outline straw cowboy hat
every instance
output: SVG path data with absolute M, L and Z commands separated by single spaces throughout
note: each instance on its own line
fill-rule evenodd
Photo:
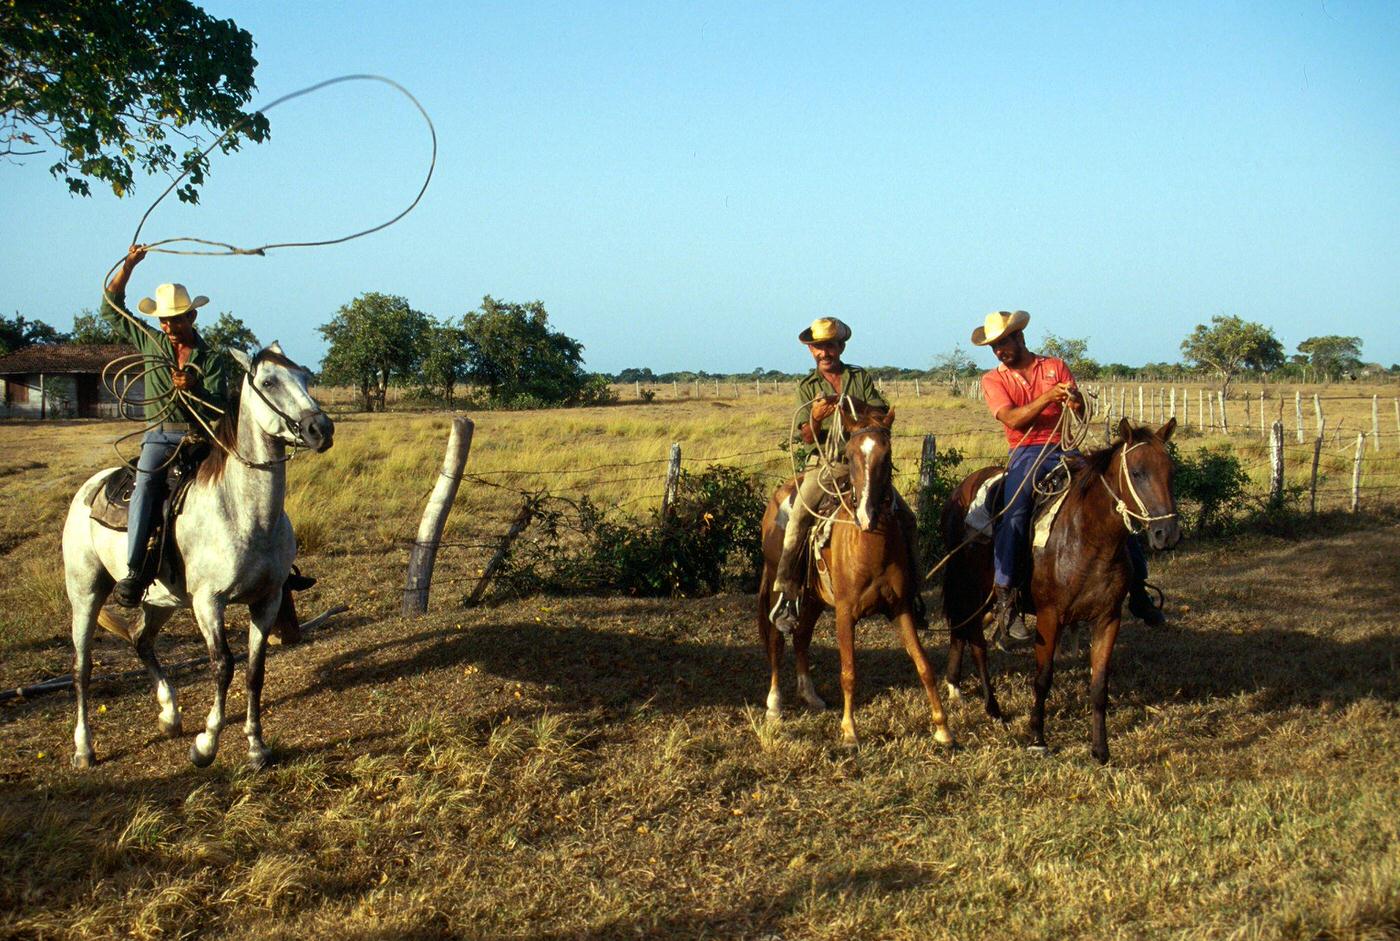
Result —
M 998 311 L 987 314 L 984 320 L 984 325 L 976 328 L 972 333 L 971 342 L 975 345 L 983 346 L 992 344 L 1004 337 L 1023 330 L 1029 321 L 1029 314 L 1021 309 L 1016 311 Z
M 138 304 L 138 308 L 142 313 L 162 318 L 179 316 L 207 304 L 209 300 L 206 296 L 200 295 L 191 300 L 185 285 L 177 283 L 167 283 L 157 286 L 155 299 L 143 298 Z
M 852 331 L 844 322 L 836 318 L 818 318 L 807 328 L 799 334 L 799 341 L 805 344 L 811 344 L 829 342 L 845 342 L 850 338 Z

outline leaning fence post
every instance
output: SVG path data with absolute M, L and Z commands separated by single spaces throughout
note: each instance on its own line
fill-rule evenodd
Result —
M 1310 514 L 1315 516 L 1316 510 L 1318 470 L 1321 450 L 1323 446 L 1323 439 L 1320 433 L 1314 442 L 1313 455 L 1311 469 L 1310 492 Z
M 410 557 L 401 610 L 402 616 L 416 616 L 426 613 L 435 558 L 445 523 L 455 497 L 470 448 L 474 427 L 473 422 L 465 416 L 458 416 L 453 419 L 446 450 L 438 476 L 424 511 Z
M 1350 511 L 1354 513 L 1359 510 L 1359 492 L 1365 439 L 1366 435 L 1362 432 L 1358 434 L 1356 444 L 1353 469 Z
M 1271 460 L 1271 470 L 1269 494 L 1269 501 L 1274 507 L 1282 503 L 1284 470 L 1283 459 L 1283 425 L 1281 421 L 1275 421 L 1272 426 L 1272 432 L 1270 440 Z
M 677 442 L 672 444 L 661 510 L 663 519 L 671 514 L 676 495 L 681 465 L 681 445 Z
M 538 502 L 537 496 L 527 495 L 523 499 L 520 509 L 510 528 L 503 537 L 496 551 L 488 563 L 472 592 L 463 602 L 464 606 L 473 606 L 479 602 L 496 572 L 503 563 L 512 544 L 530 523 Z

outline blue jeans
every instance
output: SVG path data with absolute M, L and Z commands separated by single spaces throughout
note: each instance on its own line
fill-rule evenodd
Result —
M 134 486 L 128 514 L 128 575 L 137 575 L 145 557 L 146 544 L 166 494 L 165 471 L 168 463 L 184 437 L 184 433 L 158 430 L 152 430 L 145 435 L 138 460 Z
M 1078 451 L 1064 451 L 1057 445 L 1048 446 L 1039 466 L 1035 468 L 1034 479 L 1022 486 L 1041 451 L 1042 444 L 1022 446 L 1012 449 L 1003 483 L 1002 500 L 1006 508 L 997 522 L 994 545 L 994 584 L 1005 587 L 1024 585 L 1026 578 L 1025 557 L 1034 502 L 1034 486 L 1058 467 L 1061 455 L 1078 456 Z M 1147 579 L 1147 566 L 1144 553 L 1136 537 L 1130 535 L 1126 542 L 1133 583 L 1139 583 Z

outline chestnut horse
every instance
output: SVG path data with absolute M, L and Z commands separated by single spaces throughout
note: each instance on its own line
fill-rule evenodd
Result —
M 1175 427 L 1175 418 L 1156 431 L 1133 427 L 1124 419 L 1118 427 L 1118 438 L 1108 447 L 1073 460 L 1069 489 L 1044 548 L 1034 551 L 1029 597 L 1021 600 L 1036 616 L 1034 703 L 1030 716 L 1031 750 L 1047 751 L 1044 729 L 1045 701 L 1052 686 L 1055 649 L 1062 629 L 1080 620 L 1092 624 L 1091 652 L 1092 754 L 1102 764 L 1109 758 L 1105 723 L 1108 694 L 1108 673 L 1130 575 L 1125 543 L 1131 532 L 1145 531 L 1153 549 L 1169 549 L 1181 539 L 1172 486 L 1173 466 L 1165 446 Z M 985 627 L 991 618 L 993 551 L 990 542 L 969 543 L 948 560 L 944 588 L 944 613 L 952 630 L 946 676 L 949 699 L 956 699 L 963 651 L 969 645 L 981 682 L 987 715 L 1002 719 L 988 673 Z M 965 538 L 964 518 L 971 501 L 984 481 L 1002 468 L 989 466 L 972 474 L 954 491 L 942 513 L 942 530 L 946 545 L 959 545 Z
M 901 639 L 918 672 L 930 704 L 936 742 L 953 745 L 931 665 L 917 635 L 913 613 L 913 578 L 893 489 L 890 430 L 895 411 L 881 412 L 856 399 L 834 397 L 846 439 L 845 454 L 849 470 L 849 488 L 833 514 L 835 523 L 829 540 L 819 553 L 821 567 L 830 574 L 829 584 L 814 571 L 818 561 L 810 559 L 793 640 L 799 694 L 810 708 L 825 709 L 810 679 L 808 650 L 815 623 L 826 606 L 835 610 L 844 706 L 842 729 L 844 743 L 857 744 L 852 708 L 855 694 L 854 630 L 858 620 L 878 613 L 895 623 Z M 761 525 L 765 564 L 758 596 L 758 627 L 772 669 L 766 712 L 771 719 L 781 717 L 779 670 L 783 655 L 784 637 L 770 622 L 772 584 L 783 544 L 783 530 L 777 521 L 780 511 L 793 497 L 799 477 L 780 485 L 769 502 Z

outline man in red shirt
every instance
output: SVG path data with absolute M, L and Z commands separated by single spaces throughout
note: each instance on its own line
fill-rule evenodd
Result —
M 1022 621 L 1015 618 L 1017 589 L 1026 582 L 1025 555 L 1034 500 L 1034 486 L 1058 466 L 1062 455 L 1074 453 L 1061 449 L 1058 425 L 1065 406 L 1080 414 L 1085 404 L 1068 366 L 1060 359 L 1029 352 L 1022 333 L 1030 318 L 1026 311 L 1000 311 L 988 314 L 983 325 L 972 332 L 973 344 L 991 347 L 1000 364 L 980 377 L 983 397 L 991 413 L 1003 424 L 1010 451 L 1002 492 L 1005 508 L 997 524 L 994 543 L 995 631 L 997 639 L 1027 640 L 1030 636 Z M 1162 626 L 1165 618 L 1145 590 L 1147 571 L 1144 554 L 1136 539 L 1128 538 L 1127 544 L 1132 573 L 1128 610 L 1152 626 Z

